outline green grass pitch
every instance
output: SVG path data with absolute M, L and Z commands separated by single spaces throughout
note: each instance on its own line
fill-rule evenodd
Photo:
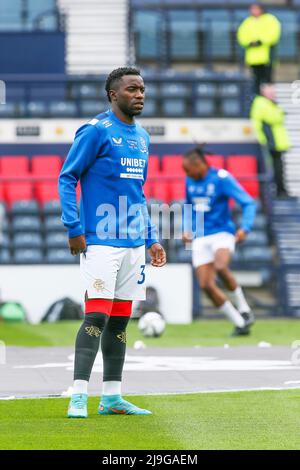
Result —
M 97 416 L 98 398 L 89 398 L 89 419 L 67 419 L 66 414 L 68 399 L 47 399 L 0 401 L 0 449 L 69 449 L 144 450 L 243 449 L 300 449 L 300 390 L 290 390 L 289 391 L 239 392 L 207 394 L 131 397 L 132 401 L 138 405 L 152 410 L 154 414 L 150 416 Z
M 153 410 L 153 416 L 97 416 L 98 398 L 90 397 L 89 402 L 89 418 L 85 420 L 72 420 L 65 418 L 69 399 L 43 399 L 0 401 L 0 449 L 56 449 L 143 450 L 244 449 L 300 449 L 300 390 L 285 390 L 281 391 L 262 391 L 129 397 L 136 405 Z M 256 344 L 260 341 L 267 341 L 274 345 L 290 345 L 295 340 L 300 338 L 300 320 L 271 319 L 258 321 L 253 328 L 253 333 L 250 337 L 230 338 L 231 325 L 227 321 L 219 320 L 199 321 L 187 326 L 169 325 L 161 338 L 142 339 L 135 320 L 131 322 L 128 334 L 128 343 L 131 347 L 136 339 L 141 339 L 149 346 L 165 347 L 212 346 L 222 346 L 226 343 L 232 346 Z M 44 324 L 36 325 L 0 323 L 0 339 L 8 345 L 37 346 L 73 346 L 76 333 L 80 322 L 62 322 L 55 324 Z
M 129 325 L 128 332 L 128 346 L 132 346 L 136 340 L 143 340 L 147 346 L 170 347 L 217 346 L 222 346 L 226 343 L 232 346 L 239 345 L 256 345 L 261 341 L 269 342 L 273 345 L 290 345 L 295 340 L 300 339 L 300 321 L 296 319 L 272 319 L 270 320 L 258 320 L 253 327 L 251 336 L 245 337 L 231 338 L 232 325 L 227 320 L 206 320 L 196 321 L 189 325 L 168 325 L 162 337 L 158 338 L 144 338 L 138 330 L 137 321 L 132 320 Z M 49 324 L 45 323 L 35 325 L 12 323 L 0 323 L 0 340 L 4 341 L 7 345 L 26 346 L 73 346 L 80 322 L 73 321 Z

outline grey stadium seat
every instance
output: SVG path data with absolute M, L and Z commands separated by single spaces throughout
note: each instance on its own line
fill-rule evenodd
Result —
M 42 248 L 43 244 L 43 242 L 41 234 L 36 232 L 30 233 L 17 233 L 13 236 L 12 243 L 14 249 L 29 248 Z
M 59 215 L 60 217 L 61 211 L 61 205 L 59 201 L 55 200 L 51 201 L 46 201 L 43 206 L 42 209 L 43 213 L 46 215 Z
M 25 249 L 18 249 L 14 251 L 14 255 L 13 259 L 14 263 L 19 264 L 38 264 L 43 262 L 44 260 L 42 250 L 38 249 L 33 249 L 27 248 Z
M 66 233 L 60 232 L 56 232 L 52 233 L 46 234 L 45 242 L 47 248 L 64 248 L 64 249 L 68 247 L 68 237 Z
M 79 256 L 75 257 L 71 255 L 68 249 L 49 249 L 46 255 L 46 262 L 50 264 L 73 264 L 78 262 L 79 260 Z
M 60 216 L 50 215 L 52 216 L 48 216 L 45 218 L 44 227 L 47 232 L 52 231 L 56 231 L 56 232 L 60 231 L 65 232 L 66 230 L 61 220 Z
M 22 200 L 18 201 L 15 201 L 12 206 L 11 212 L 14 216 L 17 215 L 39 215 L 39 208 L 38 204 L 36 200 Z
M 11 227 L 13 232 L 27 232 L 31 231 L 39 232 L 41 228 L 41 225 L 40 218 L 36 216 L 23 216 L 20 215 L 13 217 Z

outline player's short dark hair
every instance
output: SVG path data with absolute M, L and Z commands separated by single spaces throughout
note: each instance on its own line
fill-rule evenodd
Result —
M 128 75 L 135 75 L 140 76 L 140 70 L 134 67 L 119 67 L 121 68 L 114 69 L 108 76 L 106 80 L 105 87 L 105 88 L 109 102 L 111 102 L 110 94 L 109 93 L 111 89 L 113 89 L 122 78 L 123 76 Z
M 198 146 L 188 150 L 184 155 L 184 158 L 194 159 L 198 159 L 202 160 L 205 164 L 208 164 L 203 146 Z

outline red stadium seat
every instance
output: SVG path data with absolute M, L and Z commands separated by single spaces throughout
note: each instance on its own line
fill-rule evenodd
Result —
M 185 176 L 184 169 L 183 171 L 182 164 L 182 156 L 180 155 L 165 155 L 162 160 L 162 169 L 163 173 L 168 175 Z
M 2 156 L 0 159 L 0 172 L 1 176 L 10 177 L 30 177 L 29 168 L 29 160 L 27 156 L 21 155 L 16 156 Z M 32 183 L 28 181 L 21 182 L 15 181 L 10 182 L 3 182 L 3 188 L 4 198 L 8 205 L 8 206 L 12 205 L 15 201 L 20 200 L 29 200 L 33 198 L 33 190 Z
M 228 156 L 227 161 L 227 169 L 240 183 L 244 188 L 251 196 L 255 198 L 259 198 L 259 183 L 257 179 L 257 161 L 255 156 L 251 155 L 240 155 L 236 156 Z M 247 179 L 246 181 L 243 177 L 251 177 L 251 180 Z
M 220 169 L 224 168 L 225 166 L 224 156 L 220 155 L 205 155 L 206 159 L 209 165 L 215 168 Z
M 48 176 L 58 176 L 61 169 L 62 164 L 62 160 L 60 156 L 54 155 L 34 155 L 31 160 L 31 167 L 33 175 Z
M 185 182 L 185 178 L 180 179 L 182 180 L 175 180 L 170 182 L 169 185 L 170 195 L 170 199 L 171 201 L 176 200 L 185 200 L 186 196 Z
M 21 200 L 29 200 L 33 199 L 33 188 L 32 183 L 28 182 L 19 182 L 10 183 L 5 183 L 4 188 L 4 193 L 5 199 L 9 207 L 10 206 L 16 201 Z
M 49 201 L 54 200 L 58 200 L 59 198 L 57 187 L 57 179 L 62 165 L 62 161 L 60 157 L 56 155 L 37 155 L 33 156 L 31 161 L 32 173 L 35 176 L 50 177 L 50 176 L 56 179 L 53 181 L 43 181 L 35 183 L 35 192 L 37 200 L 42 204 Z
M 168 181 L 163 180 L 161 181 L 157 181 L 153 183 L 152 193 L 152 197 L 155 199 L 159 200 L 166 203 L 170 201 L 169 186 Z
M 0 203 L 2 200 L 3 202 L 5 198 L 4 197 L 4 187 L 3 183 L 0 182 Z
M 151 155 L 149 156 L 148 165 L 148 176 L 151 176 L 156 175 L 160 173 L 160 160 L 158 156 Z
M 143 191 L 146 198 L 147 199 L 151 198 L 152 196 L 152 184 L 147 178 L 147 180 L 143 187 Z
M 0 159 L 0 173 L 4 176 L 16 176 L 27 175 L 29 172 L 29 160 L 27 156 L 21 155 L 19 156 L 2 156 Z

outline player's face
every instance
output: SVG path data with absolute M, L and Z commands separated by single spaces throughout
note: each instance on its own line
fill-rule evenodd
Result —
M 183 168 L 187 176 L 191 178 L 196 180 L 200 179 L 204 177 L 207 171 L 207 165 L 199 158 L 197 158 L 193 160 L 188 158 L 184 158 L 183 163 Z
M 118 89 L 114 93 L 112 97 L 116 104 L 123 113 L 131 117 L 137 115 L 141 114 L 144 105 L 145 89 L 143 80 L 140 76 L 132 75 L 124 75 L 121 80 Z

